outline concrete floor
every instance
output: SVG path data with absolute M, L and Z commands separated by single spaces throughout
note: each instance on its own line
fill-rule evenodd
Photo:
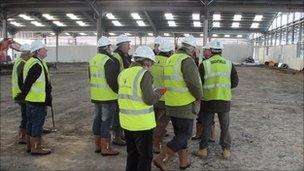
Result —
M 235 89 L 230 116 L 231 122 L 231 133 L 233 140 L 231 160 L 222 160 L 220 146 L 216 143 L 210 144 L 210 156 L 206 159 L 199 159 L 191 155 L 192 165 L 188 170 L 217 170 L 221 169 L 240 170 L 303 170 L 303 73 L 290 74 L 261 67 L 237 67 L 240 79 L 239 87 Z M 25 151 L 25 146 L 17 144 L 17 130 L 20 120 L 19 107 L 11 101 L 10 80 L 10 75 L 1 76 L 1 170 L 68 170 L 124 170 L 126 162 L 126 151 L 124 147 L 112 146 L 122 151 L 118 157 L 104 157 L 94 152 L 93 138 L 91 128 L 93 116 L 93 106 L 90 102 L 89 95 L 87 66 L 82 64 L 73 65 L 59 65 L 59 69 L 51 72 L 56 126 L 59 131 L 44 136 L 46 143 L 54 149 L 51 155 L 38 157 L 29 155 Z M 190 141 L 189 146 L 191 152 L 198 147 L 198 141 Z M 175 156 L 171 163 L 172 168 L 178 170 L 178 160 Z M 171 124 L 168 128 L 170 135 L 165 141 L 171 140 L 173 134 Z M 51 126 L 51 116 L 50 111 L 45 126 Z M 217 143 L 219 134 L 219 125 L 216 121 L 217 137 Z

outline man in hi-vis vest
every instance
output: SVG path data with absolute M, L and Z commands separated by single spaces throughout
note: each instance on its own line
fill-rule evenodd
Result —
M 229 159 L 231 155 L 230 149 L 231 145 L 231 139 L 229 131 L 229 119 L 230 103 L 232 96 L 231 89 L 237 87 L 238 83 L 238 77 L 237 72 L 231 61 L 222 57 L 223 44 L 220 41 L 214 40 L 210 42 L 210 46 L 212 55 L 209 59 L 203 61 L 199 68 L 200 75 L 202 80 L 203 90 L 203 96 L 201 104 L 202 110 L 201 110 L 203 130 L 202 137 L 200 142 L 199 149 L 195 153 L 196 156 L 203 157 L 207 157 L 208 153 L 208 142 L 212 125 L 213 125 L 215 112 L 217 113 L 219 119 L 221 131 L 219 144 L 222 146 L 223 156 L 225 159 Z
M 119 87 L 118 96 L 118 100 L 120 112 L 119 114 L 121 127 L 124 129 L 127 145 L 127 158 L 126 171 L 151 171 L 151 163 L 153 156 L 152 150 L 153 144 L 153 130 L 156 126 L 154 110 L 153 109 L 153 105 L 157 103 L 160 97 L 165 93 L 166 89 L 162 87 L 157 89 L 153 90 L 153 77 L 149 70 L 155 61 L 154 54 L 151 48 L 144 46 L 140 46 L 135 51 L 133 55 L 134 61 L 128 69 L 124 69 L 120 74 L 118 80 Z
M 47 106 L 52 106 L 52 98 L 51 93 L 52 89 L 48 67 L 44 59 L 47 55 L 47 52 L 45 44 L 38 40 L 36 40 L 31 43 L 31 52 L 33 55 L 30 59 L 26 61 L 23 72 L 24 83 L 21 90 L 21 94 L 17 95 L 16 99 L 21 100 L 25 100 L 26 104 L 27 126 L 26 125 L 27 142 L 27 146 L 26 151 L 34 155 L 41 155 L 50 154 L 51 150 L 41 145 L 41 138 L 46 115 L 47 115 Z
M 90 76 L 90 88 L 91 102 L 95 104 L 95 115 L 93 125 L 93 130 L 95 141 L 95 152 L 100 153 L 105 156 L 116 155 L 120 153 L 111 149 L 111 137 L 110 130 L 113 118 L 113 117 L 118 116 L 118 111 L 117 96 L 118 88 L 117 79 L 119 72 L 119 66 L 118 61 L 112 56 L 111 41 L 106 37 L 102 36 L 98 41 L 98 51 L 97 55 L 90 60 L 90 70 L 89 68 Z
M 167 59 L 171 56 L 174 51 L 174 44 L 166 38 L 162 38 L 163 40 L 159 42 L 159 51 L 158 55 L 155 56 L 155 63 L 152 67 L 151 72 L 153 76 L 154 82 L 154 86 L 155 88 L 164 87 L 164 70 Z M 158 103 L 154 105 L 154 109 L 156 116 L 157 126 L 154 131 L 153 146 L 153 152 L 155 153 L 159 153 L 162 146 L 161 145 L 162 141 L 166 134 L 166 128 L 170 120 L 166 113 L 165 99 L 163 95 Z
M 161 149 L 160 153 L 154 160 L 155 165 L 162 170 L 170 170 L 167 165 L 170 158 L 177 152 L 179 156 L 179 166 L 181 169 L 185 169 L 190 166 L 191 163 L 188 156 L 187 148 L 188 142 L 192 135 L 193 127 L 193 121 L 197 116 L 199 106 L 199 102 L 202 97 L 202 87 L 198 69 L 193 58 L 197 46 L 196 39 L 191 35 L 183 38 L 181 48 L 167 59 L 164 71 L 164 82 L 165 86 L 168 90 L 165 95 L 165 103 L 167 113 L 171 120 L 174 131 L 174 136 L 172 140 L 167 143 L 165 147 Z
M 23 85 L 23 69 L 26 62 L 31 56 L 30 50 L 30 45 L 28 44 L 23 44 L 21 47 L 21 52 L 22 50 L 20 57 L 15 60 L 12 73 L 12 94 L 13 100 L 14 100 L 20 105 L 21 111 L 21 120 L 19 128 L 19 144 L 26 144 L 26 125 L 27 121 L 26 114 L 26 106 L 24 102 L 20 101 L 16 101 L 15 99 L 18 94 L 21 93 L 21 89 Z

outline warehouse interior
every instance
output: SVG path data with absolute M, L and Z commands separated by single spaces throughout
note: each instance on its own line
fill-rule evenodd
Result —
M 190 154 L 192 164 L 188 170 L 302 170 L 304 166 L 303 128 L 304 120 L 304 79 L 303 75 L 304 65 L 304 2 L 300 0 L 173 0 L 20 0 L 0 0 L 0 40 L 8 37 L 21 44 L 30 43 L 34 40 L 42 40 L 47 47 L 48 55 L 45 60 L 49 63 L 53 90 L 53 103 L 57 132 L 45 135 L 46 142 L 55 150 L 51 155 L 40 157 L 30 156 L 24 150 L 24 146 L 19 145 L 16 140 L 18 136 L 18 124 L 21 118 L 18 105 L 11 98 L 11 72 L 13 63 L 20 53 L 9 48 L 6 55 L 1 61 L 1 170 L 124 170 L 125 166 L 127 153 L 124 147 L 116 147 L 122 152 L 119 156 L 107 158 L 93 153 L 93 145 L 92 124 L 94 116 L 94 105 L 90 102 L 89 91 L 88 62 L 97 52 L 97 40 L 102 36 L 108 37 L 114 43 L 118 35 L 124 34 L 130 37 L 131 43 L 130 56 L 138 46 L 143 45 L 153 47 L 155 36 L 161 36 L 166 37 L 178 47 L 183 37 L 193 35 L 197 40 L 200 53 L 199 58 L 203 56 L 202 47 L 212 40 L 221 40 L 224 45 L 223 56 L 233 62 L 239 75 L 239 86 L 233 90 L 230 117 L 230 129 L 232 137 L 232 160 L 224 160 L 219 157 L 221 150 L 218 143 L 220 132 L 219 123 L 216 116 L 216 143 L 212 143 L 210 147 L 214 152 L 206 159 L 200 159 Z M 190 141 L 189 146 L 190 151 L 196 150 L 199 141 Z M 179 170 L 176 157 L 169 165 L 175 170 Z M 45 125 L 52 128 L 50 109 Z M 173 134 L 172 125 L 169 125 L 169 137 L 166 137 L 165 142 L 172 138 Z M 154 165 L 151 170 L 158 170 Z

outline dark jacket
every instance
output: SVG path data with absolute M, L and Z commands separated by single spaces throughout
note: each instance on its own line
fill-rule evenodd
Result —
M 44 69 L 46 86 L 45 87 L 46 97 L 45 102 L 31 102 L 25 101 L 32 104 L 47 106 L 52 106 L 52 98 L 51 94 L 52 88 L 50 80 L 48 80 L 48 77 L 47 72 L 45 67 L 42 67 L 38 64 L 34 64 L 30 69 L 28 72 L 27 77 L 26 77 L 22 87 L 21 90 L 21 95 L 17 98 L 21 98 L 23 101 L 29 92 L 32 86 L 36 81 L 39 77 L 42 71 L 42 69 Z M 35 56 L 32 56 L 37 59 L 42 63 L 41 59 Z
M 114 52 L 118 53 L 122 58 L 124 68 L 129 68 L 129 67 L 131 63 L 132 56 L 127 53 L 128 54 L 123 53 L 119 48 L 119 46 Z
M 110 54 L 105 51 L 99 51 L 99 53 L 109 56 L 112 60 L 109 60 L 105 63 L 104 68 L 105 66 L 105 75 L 106 81 L 109 86 L 112 90 L 113 92 L 118 93 L 118 84 L 117 79 L 120 71 L 119 66 L 119 61 L 114 57 Z M 117 102 L 117 100 L 104 101 L 92 100 L 90 101 L 93 103 L 110 103 Z M 89 79 L 90 77 L 90 68 L 89 70 Z
M 231 102 L 230 101 L 218 100 L 212 100 L 210 101 L 202 101 L 201 104 L 201 111 L 199 112 L 208 113 L 222 113 L 229 112 L 230 110 L 230 106 Z M 237 72 L 234 65 L 232 63 L 231 78 L 231 88 L 233 88 L 237 87 L 239 81 Z M 202 85 L 204 85 L 204 78 L 205 72 L 204 67 L 202 62 L 199 67 L 200 76 L 202 81 Z
M 198 69 L 193 58 L 191 57 L 184 60 L 183 60 L 181 68 L 183 75 L 184 81 L 185 81 L 190 93 L 193 95 L 196 100 L 201 100 L 202 96 L 202 86 L 199 74 Z M 166 106 L 166 109 L 168 113 L 168 116 L 173 117 L 187 119 L 194 119 L 196 118 L 196 114 L 194 112 L 194 103 L 190 103 L 190 104 L 184 106 L 180 106 L 174 107 Z M 188 55 L 185 50 L 181 49 L 180 49 L 175 53 L 183 53 Z

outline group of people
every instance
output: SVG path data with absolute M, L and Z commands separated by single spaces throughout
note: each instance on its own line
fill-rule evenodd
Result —
M 138 46 L 131 57 L 129 53 L 131 40 L 123 34 L 118 36 L 115 44 L 117 48 L 113 52 L 111 39 L 103 36 L 97 41 L 98 53 L 89 62 L 90 97 L 95 106 L 95 115 L 92 128 L 95 141 L 95 152 L 105 156 L 114 156 L 119 154 L 119 150 L 113 149 L 112 144 L 127 147 L 127 158 L 126 171 L 134 171 L 151 170 L 151 162 L 161 170 L 169 170 L 168 161 L 177 153 L 179 157 L 179 169 L 187 169 L 191 164 L 187 148 L 189 139 L 200 139 L 199 148 L 193 154 L 199 157 L 208 157 L 208 142 L 215 141 L 214 120 L 214 114 L 218 114 L 221 131 L 220 141 L 223 151 L 223 157 L 227 159 L 231 156 L 231 139 L 229 131 L 229 116 L 231 96 L 231 89 L 237 86 L 238 82 L 237 72 L 231 61 L 222 57 L 223 44 L 215 39 L 203 47 L 205 59 L 196 63 L 196 56 L 197 45 L 196 38 L 190 35 L 183 38 L 180 46 L 177 50 L 172 42 L 163 37 L 156 37 L 153 50 L 147 46 Z M 13 94 L 14 99 L 21 105 L 23 120 L 19 130 L 27 129 L 20 137 L 26 137 L 27 151 L 33 154 L 49 154 L 51 150 L 41 144 L 41 136 L 46 113 L 46 106 L 51 106 L 51 84 L 47 65 L 43 60 L 47 52 L 43 43 L 39 41 L 34 41 L 29 48 L 24 47 L 24 51 L 15 63 L 12 76 Z M 170 120 L 173 126 L 174 136 L 169 142 L 164 144 L 163 140 L 167 133 L 166 128 Z M 194 119 L 197 119 L 196 134 L 192 138 Z M 153 160 L 153 152 L 157 154 Z M 26 63 L 21 68 L 20 63 Z

